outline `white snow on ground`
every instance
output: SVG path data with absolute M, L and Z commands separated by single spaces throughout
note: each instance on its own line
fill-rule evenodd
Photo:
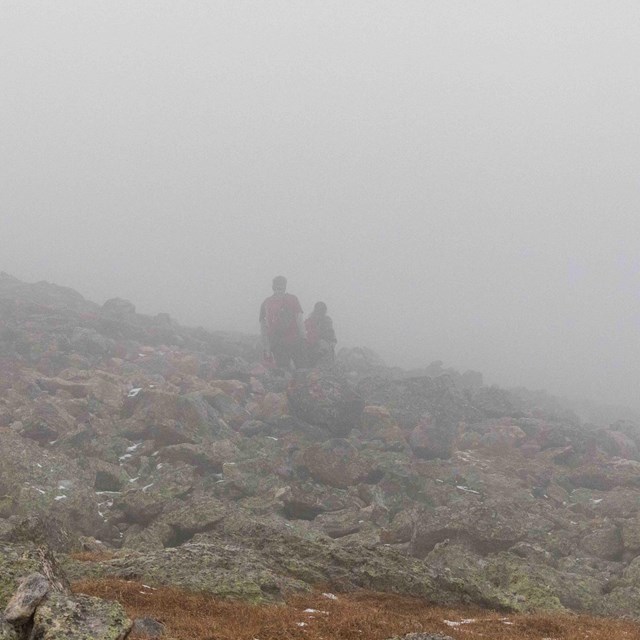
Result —
M 460 485 L 456 485 L 456 488 L 463 491 L 478 495 L 480 495 L 480 492 L 469 488 L 469 487 L 464 486 Z
M 315 613 L 328 614 L 329 612 L 321 610 L 319 610 L 311 608 L 308 608 L 304 610 L 304 613 Z
M 444 623 L 451 627 L 457 627 L 461 625 L 468 624 L 472 623 L 477 621 L 477 619 L 463 619 L 459 621 L 457 621 L 443 620 Z

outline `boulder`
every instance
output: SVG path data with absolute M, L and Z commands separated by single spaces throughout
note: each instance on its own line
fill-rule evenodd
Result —
M 76 419 L 64 409 L 62 401 L 58 398 L 41 397 L 36 399 L 33 404 L 27 405 L 20 411 L 14 414 L 22 425 L 15 430 L 23 437 L 33 439 L 42 445 L 56 440 L 61 436 L 73 431 L 76 426 Z
M 214 389 L 201 395 L 206 401 L 210 405 L 215 408 L 225 423 L 232 427 L 236 428 L 240 427 L 243 423 L 251 417 L 248 411 L 233 396 L 226 393 L 220 389 Z
M 158 447 L 184 443 L 193 444 L 208 440 L 227 438 L 231 435 L 230 429 L 220 417 L 219 413 L 199 392 L 181 395 L 157 390 L 144 390 L 134 398 L 135 402 L 130 409 L 132 416 L 126 420 L 124 433 L 133 439 L 153 439 Z
M 9 601 L 4 612 L 4 620 L 15 625 L 20 625 L 25 623 L 31 618 L 37 607 L 47 595 L 50 589 L 50 584 L 46 577 L 41 574 L 36 572 L 29 575 L 22 580 L 18 588 Z
M 136 312 L 136 308 L 134 304 L 128 300 L 117 297 L 107 300 L 102 306 L 102 310 L 106 313 L 121 318 L 126 318 L 134 316 Z
M 25 576 L 35 573 L 43 573 L 42 557 L 32 545 L 5 543 L 0 546 L 0 610 L 4 610 L 21 583 Z
M 101 530 L 104 523 L 98 512 L 98 501 L 94 492 L 94 476 L 90 471 L 81 467 L 80 463 L 60 453 L 43 449 L 30 439 L 23 438 L 9 430 L 0 428 L 0 449 L 3 458 L 0 467 L 0 488 L 7 503 L 5 515 L 11 515 L 23 518 L 37 516 L 50 517 L 61 523 L 70 532 L 86 535 L 92 535 Z
M 610 456 L 620 457 L 621 458 L 639 460 L 639 451 L 637 442 L 624 432 L 608 429 L 604 429 L 596 432 L 594 438 L 598 447 Z
M 160 460 L 175 463 L 183 462 L 196 468 L 200 472 L 206 474 L 216 474 L 222 472 L 223 464 L 235 460 L 238 454 L 238 449 L 233 443 L 227 440 L 223 440 L 211 443 L 191 444 L 186 443 L 167 446 L 161 449 L 159 455 Z
M 316 369 L 312 370 L 296 370 L 287 390 L 287 395 L 290 407 L 294 415 L 300 419 L 311 424 L 324 427 L 330 431 L 334 436 L 346 436 L 359 422 L 364 406 L 363 401 L 346 379 L 334 372 L 323 370 Z
M 457 439 L 461 431 L 461 426 L 446 425 L 440 424 L 433 421 L 430 415 L 425 414 L 411 432 L 409 436 L 408 441 L 411 450 L 415 456 L 424 459 L 432 459 L 439 458 L 443 459 L 450 458 L 453 453 L 454 443 Z
M 8 623 L 3 621 L 0 618 L 0 640 L 22 640 L 18 634 L 15 628 Z
M 535 515 L 523 513 L 521 505 L 496 499 L 468 504 L 461 508 L 443 506 L 432 509 L 424 509 L 417 514 L 410 548 L 412 555 L 423 558 L 439 543 L 445 541 L 456 541 L 467 544 L 479 553 L 485 554 L 508 549 L 524 538 L 535 523 Z
M 36 638 L 46 640 L 83 640 L 90 638 L 97 640 L 124 640 L 132 627 L 121 605 L 86 596 L 71 594 L 68 581 L 52 554 L 43 548 L 3 545 L 0 549 L 0 607 L 4 608 L 4 620 L 14 626 L 15 635 L 5 624 L 0 629 L 0 638 Z
M 114 497 L 113 502 L 114 511 L 121 513 L 124 522 L 147 525 L 160 515 L 171 500 L 184 497 L 192 491 L 196 481 L 194 469 L 191 465 L 162 463 L 146 478 L 147 484 L 140 488 L 133 486 L 123 493 Z
M 636 516 L 635 518 L 622 520 L 620 531 L 624 552 L 630 556 L 636 556 L 640 554 L 640 518 Z
M 321 514 L 315 519 L 314 524 L 324 533 L 333 539 L 341 538 L 362 531 L 370 520 L 370 514 L 360 509 L 345 509 L 345 510 Z
M 404 429 L 413 429 L 426 415 L 430 416 L 432 423 L 444 429 L 455 427 L 462 422 L 473 422 L 482 419 L 482 413 L 474 408 L 463 391 L 458 388 L 450 376 L 444 375 L 436 378 L 418 377 L 392 381 L 378 378 L 365 378 L 358 385 L 358 392 L 368 405 L 381 405 L 386 407 L 395 421 Z
M 582 550 L 589 555 L 607 560 L 615 560 L 620 558 L 624 549 L 624 545 L 621 533 L 620 528 L 612 523 L 610 523 L 595 530 L 588 534 L 582 539 L 581 546 Z
M 526 440 L 527 436 L 525 432 L 519 427 L 513 424 L 503 425 L 500 424 L 493 427 L 480 438 L 479 445 L 489 449 L 493 449 L 497 451 L 516 448 L 523 444 Z
M 436 590 L 433 573 L 424 563 L 388 548 L 376 548 L 372 545 L 342 545 L 328 537 L 305 529 L 299 531 L 278 522 L 269 523 L 237 512 L 227 514 L 213 532 L 196 535 L 193 540 L 177 547 L 143 553 L 132 552 L 122 553 L 110 560 L 76 565 L 75 571 L 85 571 L 96 577 L 109 575 L 126 579 L 133 575 L 150 585 L 170 585 L 197 591 L 204 591 L 220 597 L 240 598 L 254 602 L 278 600 L 291 593 L 308 591 L 319 584 L 331 584 L 340 589 L 361 588 L 426 597 L 436 602 L 459 602 L 454 589 Z
M 81 595 L 70 596 L 63 593 L 53 593 L 36 609 L 33 619 L 32 633 L 31 637 L 41 640 L 85 640 L 89 637 L 93 640 L 124 640 L 128 635 L 132 626 L 132 622 L 128 617 L 120 604 L 103 600 L 93 597 Z
M 346 439 L 334 438 L 324 443 L 312 445 L 306 448 L 302 454 L 301 459 L 302 466 L 316 481 L 326 485 L 341 488 L 346 488 L 362 482 L 373 482 L 380 479 L 382 474 L 371 459 L 359 453 L 356 447 Z
M 271 422 L 289 414 L 289 405 L 286 393 L 278 393 L 270 392 L 265 394 L 255 409 L 255 416 L 266 422 Z
M 353 498 L 344 491 L 314 484 L 310 482 L 293 483 L 289 486 L 283 487 L 277 490 L 275 496 L 283 506 L 284 514 L 288 519 L 313 520 L 320 514 L 345 509 L 354 505 Z
M 153 618 L 148 617 L 138 618 L 133 621 L 132 634 L 147 637 L 158 638 L 165 635 L 166 629 L 165 625 Z

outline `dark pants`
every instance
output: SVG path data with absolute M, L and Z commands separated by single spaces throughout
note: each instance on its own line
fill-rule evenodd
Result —
M 273 341 L 271 347 L 271 351 L 274 357 L 275 363 L 278 368 L 285 369 L 289 368 L 292 360 L 296 369 L 307 367 L 306 351 L 304 343 L 300 340 L 293 343 Z

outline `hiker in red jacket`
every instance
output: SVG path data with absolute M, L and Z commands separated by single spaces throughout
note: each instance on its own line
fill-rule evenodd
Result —
M 314 307 L 313 311 L 305 322 L 305 326 L 307 337 L 308 359 L 309 365 L 313 367 L 325 365 L 333 363 L 335 358 L 335 346 L 337 342 L 331 318 L 327 314 L 327 305 L 323 302 L 317 302 Z
M 304 335 L 303 312 L 297 296 L 286 293 L 287 279 L 282 276 L 276 276 L 272 282 L 273 295 L 265 299 L 261 306 L 259 318 L 265 362 L 274 362 L 276 367 L 282 369 L 289 369 L 292 359 L 296 368 L 304 366 Z

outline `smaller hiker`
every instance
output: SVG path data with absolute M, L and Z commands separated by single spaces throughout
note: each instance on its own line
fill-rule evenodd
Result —
M 292 361 L 297 369 L 305 365 L 304 347 L 304 335 L 303 312 L 298 298 L 294 295 L 286 293 L 287 281 L 284 276 L 276 276 L 272 282 L 273 295 L 265 299 L 260 308 L 259 320 L 260 324 L 264 359 L 266 363 L 272 363 L 279 369 L 289 369 Z
M 308 360 L 310 366 L 320 366 L 333 363 L 335 358 L 335 346 L 337 342 L 332 320 L 327 314 L 327 305 L 320 301 L 315 304 L 313 311 L 305 322 L 305 327 L 307 336 Z

